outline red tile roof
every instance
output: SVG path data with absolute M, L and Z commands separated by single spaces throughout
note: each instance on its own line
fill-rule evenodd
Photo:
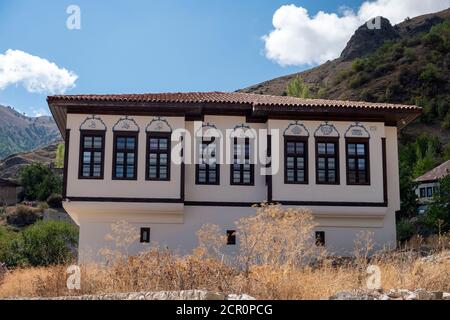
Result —
M 433 181 L 438 180 L 443 178 L 447 175 L 450 174 L 450 160 L 448 160 L 448 161 L 429 171 L 415 180 L 417 182 L 422 182 Z
M 305 99 L 283 96 L 276 96 L 245 93 L 204 92 L 191 92 L 189 93 L 160 93 L 138 94 L 116 94 L 82 95 L 67 95 L 49 96 L 47 99 L 49 103 L 54 102 L 68 101 L 130 102 L 155 102 L 159 103 L 163 102 L 174 103 L 213 103 L 250 104 L 256 106 L 288 106 L 335 107 L 371 109 L 383 109 L 413 111 L 420 112 L 421 108 L 413 105 L 405 105 L 382 103 L 376 103 L 349 101 L 314 99 Z

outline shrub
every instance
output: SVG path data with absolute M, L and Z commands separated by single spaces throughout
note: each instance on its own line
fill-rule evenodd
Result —
M 405 218 L 397 222 L 397 227 L 396 225 L 397 231 L 397 240 L 402 242 L 408 240 L 412 237 L 414 233 L 414 229 L 413 225 L 409 219 Z
M 19 174 L 19 178 L 20 182 L 23 187 L 24 195 L 26 199 L 32 201 L 37 200 L 42 201 L 46 201 L 49 196 L 54 193 L 60 193 L 61 191 L 62 183 L 60 177 L 54 174 L 51 169 L 42 164 L 37 163 L 33 163 L 21 169 Z
M 40 215 L 37 213 L 41 210 L 39 209 L 34 209 L 34 208 L 22 205 L 18 205 L 13 212 L 9 213 L 6 217 L 8 224 L 15 225 L 13 226 L 23 227 L 34 224 L 36 221 L 40 219 Z
M 61 195 L 57 194 L 51 194 L 47 200 L 47 204 L 50 206 L 48 207 L 55 209 L 62 208 L 62 200 L 63 200 Z
M 34 266 L 45 266 L 66 263 L 72 261 L 75 255 L 74 250 L 78 241 L 78 231 L 76 227 L 68 222 L 60 221 L 40 221 L 24 230 L 18 238 L 11 244 L 16 256 L 11 259 L 10 264 L 19 265 L 28 264 Z

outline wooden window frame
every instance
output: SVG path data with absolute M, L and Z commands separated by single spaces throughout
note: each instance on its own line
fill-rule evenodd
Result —
M 434 194 L 433 189 L 434 188 L 430 186 L 426 188 L 426 197 L 428 198 L 432 198 Z
M 141 228 L 140 229 L 140 243 L 150 243 L 151 237 L 151 228 L 147 227 L 143 227 Z M 147 232 L 147 238 L 149 239 L 144 239 L 144 232 Z
M 248 183 L 244 183 L 243 180 L 245 170 L 244 169 L 244 165 L 246 164 L 240 164 L 240 170 L 239 168 L 240 176 L 240 181 L 242 182 L 236 183 L 234 180 L 234 175 L 235 169 L 234 171 L 235 160 L 237 160 L 237 153 L 236 155 L 234 151 L 235 149 L 235 145 L 237 144 L 238 138 L 234 137 L 236 138 L 233 138 L 233 146 L 232 144 L 233 152 L 233 163 L 230 167 L 230 185 L 235 186 L 254 186 L 255 184 L 254 178 L 255 174 L 255 165 L 251 163 L 250 164 L 250 182 Z M 245 145 L 248 143 L 249 147 L 249 155 L 245 154 L 244 156 L 245 160 L 251 160 L 251 154 L 250 150 L 251 146 L 250 142 L 250 138 L 244 138 L 244 154 L 246 149 Z
M 237 230 L 227 230 L 226 235 L 227 233 L 227 246 L 235 246 L 237 244 L 236 231 Z
M 171 158 L 172 146 L 171 139 L 172 133 L 164 132 L 147 132 L 146 139 L 146 181 L 157 181 L 166 182 L 171 180 Z M 167 150 L 163 152 L 159 149 L 155 152 L 150 152 L 150 138 L 157 138 L 159 139 L 164 138 L 168 138 L 168 146 Z M 151 178 L 149 169 L 150 163 L 150 156 L 149 158 L 150 153 L 154 153 L 158 154 L 157 165 L 157 178 Z M 160 174 L 160 154 L 167 154 L 167 177 L 163 179 L 159 178 Z
M 215 182 L 210 182 L 209 179 L 210 165 L 205 163 L 206 167 L 206 171 L 205 169 L 206 175 L 206 180 L 205 182 L 201 182 L 199 178 L 200 168 L 200 164 L 197 163 L 195 166 L 196 171 L 195 172 L 195 184 L 198 185 L 220 185 L 220 165 L 217 161 L 217 144 L 216 147 L 216 156 L 215 154 L 216 160 L 216 170 L 215 168 L 216 173 L 216 177 Z M 209 142 L 202 139 L 200 143 L 199 150 L 203 151 L 203 146 L 204 142 Z M 216 137 L 210 137 L 215 140 L 210 141 L 207 145 L 211 144 L 211 143 L 215 142 Z
M 79 162 L 78 179 L 83 180 L 104 180 L 104 175 L 105 157 L 106 131 L 102 130 L 80 130 L 80 139 L 79 158 Z M 84 156 L 84 152 L 91 152 L 91 159 L 94 152 L 101 152 L 101 159 L 100 176 L 98 177 L 93 176 L 93 170 L 94 164 L 92 161 L 90 164 L 90 176 L 83 176 Z M 84 137 L 102 137 L 102 148 L 84 148 Z
M 296 184 L 305 185 L 309 184 L 309 166 L 308 155 L 309 157 L 308 149 L 308 145 L 309 137 L 288 136 L 284 136 L 284 176 L 285 184 Z M 289 157 L 293 157 L 296 159 L 303 157 L 304 161 L 304 181 L 301 182 L 297 181 L 297 161 L 295 160 L 294 165 L 294 173 L 295 181 L 288 181 L 288 177 L 287 158 Z M 290 154 L 289 155 L 287 145 L 292 142 L 295 143 L 302 142 L 304 145 L 304 151 L 302 156 L 296 153 Z
M 113 141 L 113 159 L 112 164 L 113 162 L 112 175 L 112 180 L 124 180 L 133 181 L 137 180 L 138 166 L 138 150 L 139 136 L 139 132 L 121 131 L 115 131 Z M 130 137 L 135 138 L 135 145 L 132 151 L 127 149 L 119 150 L 117 147 L 117 142 L 118 138 L 128 138 Z M 123 165 L 124 173 L 124 177 L 117 177 L 116 166 L 117 168 L 117 152 L 124 152 L 124 161 Z M 128 165 L 127 160 L 127 153 L 134 153 L 135 157 L 134 162 L 133 177 L 126 177 L 126 170 Z
M 347 185 L 354 186 L 371 186 L 370 154 L 370 138 L 346 138 L 345 148 L 346 150 L 346 179 Z M 363 158 L 356 155 L 351 157 L 348 152 L 348 144 L 365 144 L 365 153 L 364 158 L 366 166 L 365 167 L 366 181 L 362 182 L 358 182 L 350 183 L 349 178 L 350 171 L 348 163 L 349 158 L 353 158 L 357 160 Z M 357 181 L 358 179 L 360 170 L 355 169 L 356 176 Z M 358 165 L 357 161 L 355 161 L 356 168 Z
M 316 231 L 315 234 L 315 245 L 319 247 L 324 247 L 326 244 L 326 236 L 325 231 Z
M 426 187 L 423 187 L 419 188 L 419 198 L 426 198 L 426 194 L 427 190 L 426 192 Z M 423 190 L 423 194 L 422 192 Z
M 340 150 L 339 146 L 340 142 L 340 137 L 315 137 L 315 145 L 316 169 L 315 167 L 316 175 L 315 173 L 316 179 L 316 185 L 340 185 Z M 335 182 L 331 182 L 327 181 L 323 182 L 319 181 L 319 159 L 325 156 L 319 155 L 318 148 L 319 143 L 335 143 L 335 155 L 332 157 L 325 154 L 326 159 L 331 158 L 335 158 L 335 178 L 336 176 Z M 325 167 L 325 171 L 327 180 L 328 180 L 328 161 L 326 161 Z

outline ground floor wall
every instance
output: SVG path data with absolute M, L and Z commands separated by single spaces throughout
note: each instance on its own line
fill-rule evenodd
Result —
M 224 235 L 229 230 L 236 230 L 235 222 L 242 217 L 255 214 L 256 209 L 245 207 L 206 207 L 199 206 L 193 207 L 185 206 L 181 218 L 168 218 L 165 224 L 160 216 L 157 220 L 153 213 L 128 213 L 124 211 L 122 215 L 112 214 L 103 214 L 99 216 L 77 212 L 75 218 L 80 227 L 79 252 L 80 263 L 104 261 L 106 257 L 105 252 L 118 251 L 130 255 L 134 255 L 149 249 L 150 245 L 145 243 L 140 243 L 140 228 L 150 228 L 150 243 L 171 248 L 175 252 L 181 254 L 190 254 L 198 245 L 197 231 L 205 224 L 214 224 L 219 226 Z M 371 232 L 377 248 L 387 247 L 394 248 L 396 243 L 395 220 L 395 213 L 389 211 L 384 214 L 369 214 L 362 212 L 368 208 L 359 208 L 362 214 L 358 214 L 358 208 L 338 209 L 335 214 L 323 214 L 320 208 L 311 208 L 318 224 L 315 231 L 325 231 L 325 245 L 330 254 L 341 255 L 352 255 L 355 240 L 361 232 Z M 127 226 L 132 228 L 126 232 L 120 229 L 118 233 L 113 233 L 112 226 L 119 221 L 127 221 Z M 237 246 L 229 246 L 225 249 L 231 254 L 238 250 L 239 240 L 239 235 L 237 235 Z M 127 239 L 134 238 L 130 245 L 124 245 Z M 112 239 L 117 239 L 118 234 L 121 238 L 118 243 Z

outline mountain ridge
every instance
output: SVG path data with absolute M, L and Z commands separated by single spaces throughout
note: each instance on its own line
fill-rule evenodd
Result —
M 0 105 L 0 160 L 12 154 L 20 152 L 29 151 L 49 144 L 54 141 L 61 139 L 60 134 L 57 128 L 56 124 L 51 116 L 29 117 L 19 112 L 12 107 Z

